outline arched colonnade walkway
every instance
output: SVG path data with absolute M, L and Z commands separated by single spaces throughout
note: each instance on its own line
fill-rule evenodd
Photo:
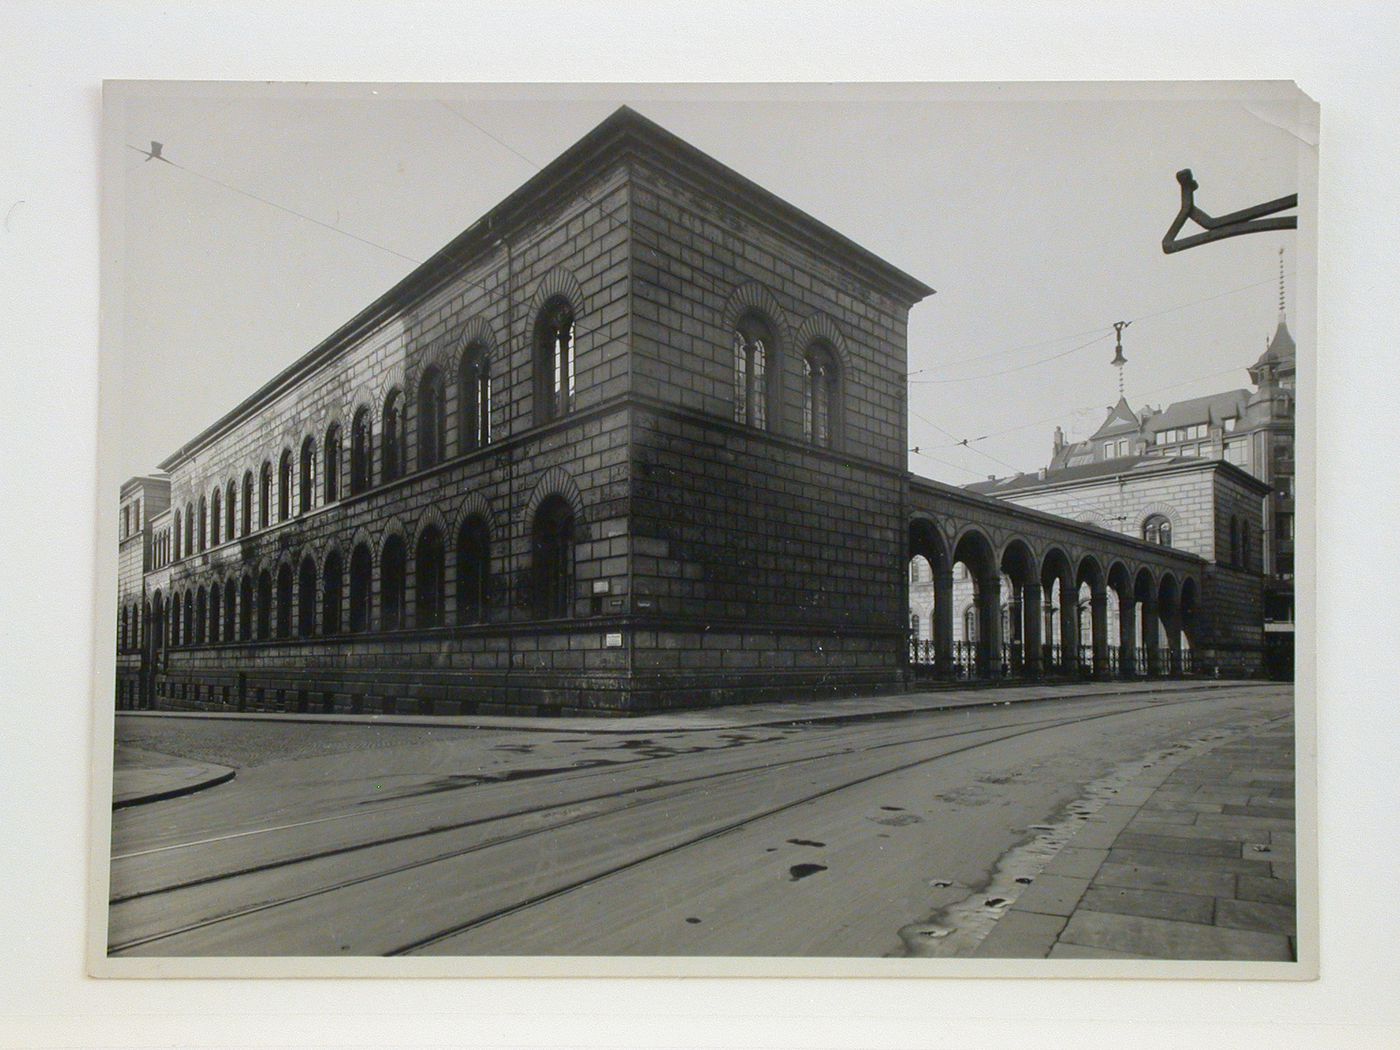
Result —
M 1072 523 L 1000 501 L 921 484 L 915 487 L 908 533 L 911 601 L 909 664 L 916 675 L 946 678 L 1139 677 L 1187 675 L 1195 670 L 1194 652 L 1200 645 L 1199 618 L 1204 561 L 1192 555 L 1135 540 L 1092 525 Z

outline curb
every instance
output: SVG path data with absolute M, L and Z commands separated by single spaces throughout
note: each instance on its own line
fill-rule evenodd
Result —
M 457 716 L 369 714 L 359 715 L 287 712 L 154 711 L 118 711 L 119 718 L 193 719 L 315 723 L 331 725 L 372 725 L 523 732 L 562 732 L 603 735 L 619 735 L 643 732 L 659 735 L 709 730 L 729 730 L 813 724 L 844 724 L 898 718 L 917 714 L 1059 700 L 1161 695 L 1167 693 L 1235 688 L 1242 684 L 1260 684 L 1251 679 L 1233 680 L 1213 679 L 1197 683 L 1186 680 L 1164 680 L 1150 688 L 1123 688 L 1089 692 L 1057 692 L 1052 686 L 1037 695 L 999 698 L 997 687 L 970 687 L 980 698 L 958 702 L 936 701 L 924 705 L 882 710 L 823 713 L 819 710 L 747 720 L 737 716 L 732 720 L 697 725 L 645 726 L 644 719 L 650 715 L 595 719 L 564 716 L 507 716 L 477 715 Z M 681 718 L 688 714 L 714 713 L 716 707 L 674 713 L 667 717 Z
M 113 801 L 112 810 L 118 810 L 143 805 L 191 794 L 229 782 L 235 778 L 237 772 L 231 768 L 201 780 L 186 783 L 175 787 Z

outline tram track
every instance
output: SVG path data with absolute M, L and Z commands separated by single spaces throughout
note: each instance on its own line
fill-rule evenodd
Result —
M 738 785 L 745 779 L 824 761 L 846 760 L 893 748 L 906 748 L 964 737 L 993 734 L 991 738 L 848 778 L 656 848 L 490 909 L 463 921 L 399 943 L 382 954 L 411 954 L 489 923 L 663 857 L 731 833 L 755 823 L 872 781 L 1024 736 L 1173 705 L 1211 700 L 1209 695 L 1178 694 L 1169 699 L 1158 699 L 1086 715 L 1044 718 L 1007 727 L 972 728 L 829 750 L 785 760 L 766 762 L 571 799 L 384 836 L 144 890 L 112 899 L 113 908 L 198 887 L 233 881 L 331 858 L 551 813 L 565 814 L 561 819 L 381 867 L 291 893 L 283 893 L 222 913 L 110 944 L 109 954 L 121 954 L 251 916 L 523 841 L 675 800 L 703 783 Z M 580 779 L 663 760 L 659 757 L 629 762 L 607 770 L 589 769 Z M 592 812 L 577 813 L 577 807 L 601 803 L 617 803 Z
M 460 831 L 508 820 L 536 817 L 562 809 L 614 799 L 620 793 L 615 789 L 541 805 L 510 809 L 503 812 L 431 826 L 327 848 L 112 896 L 108 904 L 116 905 L 224 880 L 379 847 Z M 775 771 L 829 758 L 836 754 L 867 753 L 888 748 L 908 746 L 992 731 L 991 728 L 965 729 L 863 745 L 859 748 L 756 763 L 751 765 L 621 789 L 628 795 L 685 787 L 751 772 Z M 395 809 L 344 813 L 260 829 L 251 829 L 214 838 L 175 843 L 112 857 L 113 865 L 154 855 L 282 833 L 339 821 L 402 817 L 408 807 Z M 692 757 L 699 752 L 690 751 L 599 766 L 578 767 L 577 773 L 569 771 L 573 783 L 624 772 L 642 772 L 637 768 L 677 758 Z M 1197 702 L 1210 698 L 1193 692 L 1143 704 L 1137 710 L 1169 703 Z M 1062 715 L 1019 725 L 1051 726 L 1065 722 Z M 494 786 L 491 781 L 473 786 Z

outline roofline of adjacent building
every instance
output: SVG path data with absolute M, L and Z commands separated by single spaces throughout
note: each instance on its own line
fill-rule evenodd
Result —
M 166 474 L 135 475 L 123 482 L 120 488 L 120 493 L 124 495 L 145 483 L 160 485 L 169 485 L 171 478 Z
M 1240 467 L 1225 460 L 1205 457 L 1177 457 L 1159 464 L 1150 464 L 1144 468 L 1141 461 L 1133 467 L 1120 471 L 1107 471 L 1101 474 L 1057 481 L 1049 477 L 1043 480 L 1038 479 L 1006 491 L 1021 494 L 1077 487 L 1091 483 L 1106 483 L 1136 477 L 1175 473 L 1186 473 L 1204 470 L 1223 470 L 1228 475 L 1254 489 L 1262 496 L 1274 491 L 1272 487 Z M 993 498 L 1001 498 L 998 494 L 989 493 L 966 485 L 965 490 Z M 988 482 L 979 482 L 972 485 L 990 484 Z M 1035 476 L 1026 475 L 1018 481 Z
M 356 315 L 161 462 L 158 467 L 169 472 L 257 409 L 335 358 L 410 305 L 431 294 L 463 269 L 465 258 L 473 261 L 539 215 L 540 200 L 594 179 L 608 169 L 597 162 L 602 158 L 624 163 L 632 156 L 662 157 L 672 166 L 668 169 L 706 187 L 720 188 L 761 221 L 777 227 L 780 232 L 842 259 L 864 279 L 911 306 L 935 291 L 810 215 L 743 176 L 627 106 L 622 106 Z
M 1106 535 L 1116 541 L 1155 555 L 1166 555 L 1206 565 L 1210 562 L 1201 556 L 1179 549 L 1150 543 L 1127 534 L 1089 523 L 1076 521 L 1053 513 L 1013 503 L 1018 514 L 1022 513 L 1043 524 L 1057 528 L 1080 532 L 1093 539 L 1102 540 Z M 1008 501 L 964 488 L 912 474 L 908 475 L 911 486 L 919 486 L 936 491 L 944 497 L 984 506 L 998 513 L 1006 512 Z

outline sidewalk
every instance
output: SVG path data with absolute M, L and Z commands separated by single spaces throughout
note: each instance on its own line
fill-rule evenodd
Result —
M 236 772 L 228 767 L 199 762 L 118 744 L 114 760 L 112 807 L 116 809 L 148 803 L 187 794 L 223 783 L 233 778 Z
M 637 716 L 605 715 L 594 717 L 556 716 L 329 714 L 285 712 L 169 711 L 119 711 L 118 718 L 169 718 L 298 721 L 328 724 L 419 726 L 557 733 L 648 734 L 753 728 L 800 723 L 844 722 L 970 707 L 1073 698 L 1141 695 L 1269 684 L 1239 680 L 1159 680 L 1047 683 L 1016 686 L 980 686 L 969 684 L 959 688 L 814 701 L 774 702 L 688 709 Z
M 1018 898 L 972 954 L 979 957 L 1292 961 L 1296 959 L 1294 773 L 1292 718 L 1231 738 L 1202 754 L 1198 751 L 1158 765 L 1090 818 Z

